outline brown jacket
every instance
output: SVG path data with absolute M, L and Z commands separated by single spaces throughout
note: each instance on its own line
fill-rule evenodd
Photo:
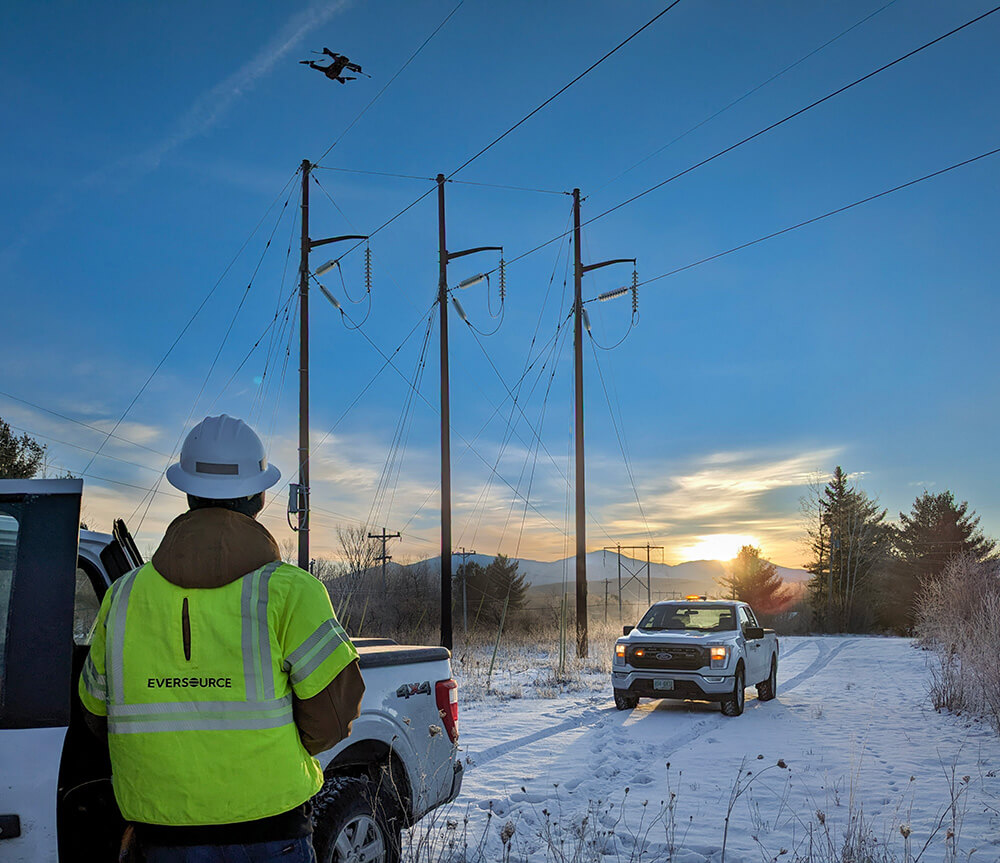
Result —
M 182 588 L 218 588 L 230 583 L 268 563 L 280 559 L 280 552 L 275 541 L 265 527 L 250 517 L 221 508 L 208 508 L 190 511 L 176 518 L 169 526 L 151 561 L 157 572 L 167 580 Z M 359 715 L 364 686 L 357 660 L 348 666 L 323 690 L 310 699 L 293 699 L 294 718 L 305 748 L 313 755 L 332 747 L 350 734 L 351 724 Z

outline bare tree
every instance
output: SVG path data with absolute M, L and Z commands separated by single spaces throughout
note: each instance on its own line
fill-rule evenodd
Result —
M 297 549 L 298 549 L 297 541 L 293 538 L 289 537 L 285 537 L 280 541 L 279 546 L 281 554 L 281 558 L 284 562 L 293 564 L 297 563 L 298 555 Z

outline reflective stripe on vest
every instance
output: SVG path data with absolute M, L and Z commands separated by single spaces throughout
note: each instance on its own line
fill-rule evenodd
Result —
M 305 641 L 302 645 L 290 654 L 283 663 L 283 667 L 290 677 L 293 684 L 297 684 L 306 679 L 348 639 L 346 631 L 333 619 L 323 622 Z
M 271 576 L 282 563 L 270 563 L 243 577 L 241 600 L 242 633 L 241 640 L 246 700 L 216 701 L 184 701 L 129 704 L 125 702 L 124 671 L 125 629 L 129 598 L 139 569 L 134 570 L 115 583 L 108 617 L 107 666 L 109 670 L 108 709 L 109 731 L 114 734 L 225 730 L 255 730 L 276 728 L 294 723 L 291 692 L 282 698 L 275 697 L 268 615 L 268 583 Z

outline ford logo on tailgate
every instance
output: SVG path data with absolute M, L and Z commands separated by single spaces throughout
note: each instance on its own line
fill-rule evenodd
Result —
M 660 652 L 655 655 L 658 660 L 669 660 L 673 658 L 673 654 L 668 652 Z

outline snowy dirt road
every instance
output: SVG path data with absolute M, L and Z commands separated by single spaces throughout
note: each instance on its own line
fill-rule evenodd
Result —
M 927 844 L 922 859 L 1000 862 L 1000 739 L 985 725 L 934 712 L 927 699 L 926 656 L 906 639 L 851 637 L 782 638 L 777 700 L 758 703 L 749 689 L 744 716 L 724 718 L 715 704 L 646 699 L 632 712 L 614 709 L 608 675 L 591 673 L 572 692 L 556 697 L 536 697 L 551 692 L 531 685 L 532 668 L 516 669 L 520 697 L 504 698 L 503 687 L 461 708 L 461 746 L 468 765 L 461 795 L 437 825 L 452 821 L 451 835 L 466 829 L 466 842 L 482 849 L 481 860 L 503 859 L 502 827 L 510 821 L 514 831 L 506 844 L 512 860 L 669 860 L 692 863 L 721 860 L 726 815 L 734 790 L 725 861 L 841 860 L 845 831 L 851 827 L 874 861 L 914 859 Z

